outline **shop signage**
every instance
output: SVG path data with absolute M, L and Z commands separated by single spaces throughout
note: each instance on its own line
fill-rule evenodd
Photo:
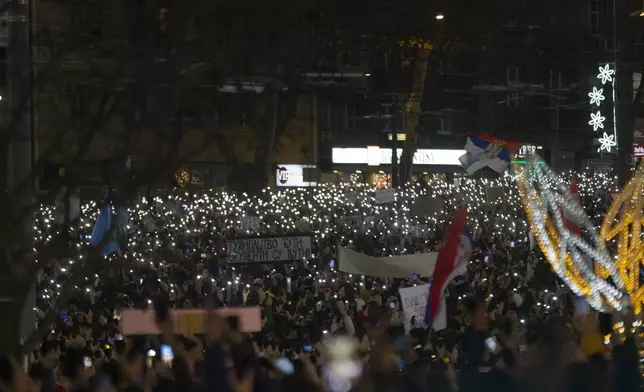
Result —
M 392 161 L 392 149 L 370 146 L 366 148 L 332 148 L 332 158 L 334 164 L 363 164 L 371 166 L 390 165 Z M 445 149 L 417 149 L 413 159 L 413 164 L 418 165 L 436 165 L 461 166 L 459 158 L 467 152 L 465 150 Z M 397 149 L 397 154 L 399 162 L 402 155 L 402 149 Z
M 516 155 L 520 158 L 533 155 L 537 153 L 539 151 L 543 149 L 543 147 L 541 146 L 531 145 L 525 144 L 520 147 Z
M 635 145 L 633 148 L 633 156 L 636 157 L 644 157 L 644 145 Z
M 317 186 L 317 181 L 311 181 L 308 177 L 305 182 L 305 171 L 314 169 L 317 167 L 313 165 L 307 165 L 288 164 L 284 165 L 278 165 L 276 172 L 276 185 L 279 187 L 313 187 Z

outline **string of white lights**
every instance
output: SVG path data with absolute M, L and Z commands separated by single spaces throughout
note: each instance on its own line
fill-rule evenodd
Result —
M 538 163 L 539 159 L 536 155 L 527 159 L 528 164 L 524 167 L 514 166 L 518 173 L 517 182 L 522 200 L 536 240 L 545 256 L 551 264 L 554 270 L 577 295 L 585 297 L 591 306 L 599 311 L 620 310 L 625 306 L 622 290 L 624 286 L 621 278 L 617 273 L 613 259 L 607 250 L 596 229 L 576 197 L 572 195 L 564 182 L 546 165 Z M 608 270 L 613 279 L 614 285 L 599 277 L 594 270 L 592 260 Z M 583 236 L 574 232 L 567 226 L 566 222 L 571 222 L 583 232 Z

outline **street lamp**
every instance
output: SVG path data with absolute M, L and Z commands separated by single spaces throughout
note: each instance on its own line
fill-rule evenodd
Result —
M 439 13 L 434 17 L 438 20 L 442 20 L 444 19 L 444 15 L 443 13 Z

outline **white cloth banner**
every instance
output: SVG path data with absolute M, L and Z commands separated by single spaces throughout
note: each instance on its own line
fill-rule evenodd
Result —
M 423 285 L 404 288 L 399 289 L 401 299 L 404 313 L 404 320 L 405 332 L 408 333 L 413 328 L 421 327 L 426 328 L 425 318 L 429 293 L 431 285 L 427 284 Z M 446 314 L 446 306 L 444 297 L 441 297 L 439 309 L 433 323 L 433 328 L 437 331 L 443 330 L 447 327 Z M 415 322 L 413 326 L 411 320 L 414 316 Z
M 338 256 L 339 266 L 339 270 L 346 273 L 379 277 L 400 278 L 411 278 L 413 274 L 417 274 L 421 277 L 431 277 L 435 268 L 437 252 L 424 253 L 387 257 L 375 257 L 356 252 L 345 248 L 339 247 Z

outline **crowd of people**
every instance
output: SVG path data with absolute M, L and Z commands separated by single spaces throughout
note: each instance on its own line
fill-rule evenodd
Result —
M 449 184 L 440 179 L 398 190 L 394 199 L 383 198 L 372 188 L 357 184 L 326 185 L 313 189 L 268 189 L 260 196 L 236 195 L 221 191 L 177 192 L 130 201 L 128 219 L 117 253 L 106 256 L 106 263 L 121 260 L 105 274 L 86 277 L 86 285 L 76 287 L 77 295 L 67 303 L 41 345 L 30 357 L 27 374 L 13 359 L 2 360 L 2 388 L 14 391 L 60 391 L 200 389 L 226 392 L 320 390 L 335 392 L 364 391 L 635 391 L 641 388 L 638 353 L 634 337 L 627 333 L 607 349 L 600 318 L 570 292 L 529 239 L 529 228 L 511 175 L 494 180 L 464 179 Z M 345 274 L 337 257 L 339 246 L 377 257 L 432 252 L 439 250 L 451 216 L 460 201 L 467 200 L 473 250 L 467 273 L 446 289 L 447 327 L 437 332 L 414 319 L 406 332 L 399 289 L 426 283 L 428 279 L 413 275 L 405 279 Z M 243 236 L 312 233 L 312 257 L 280 263 L 226 264 L 227 240 Z M 37 312 L 40 320 L 52 309 L 73 265 L 84 257 L 82 252 L 63 259 L 49 260 L 38 276 Z M 594 173 L 579 176 L 579 191 L 587 212 L 599 223 L 616 184 L 609 175 Z M 153 310 L 160 335 L 124 336 L 118 325 L 123 309 Z M 71 241 L 79 250 L 89 245 L 100 202 L 83 203 L 80 216 L 72 227 Z M 169 310 L 203 308 L 207 315 L 204 335 L 178 334 Z M 237 318 L 217 316 L 217 307 L 261 307 L 262 332 L 244 333 Z M 42 206 L 36 218 L 37 240 L 42 244 L 55 239 L 63 227 L 54 206 Z

